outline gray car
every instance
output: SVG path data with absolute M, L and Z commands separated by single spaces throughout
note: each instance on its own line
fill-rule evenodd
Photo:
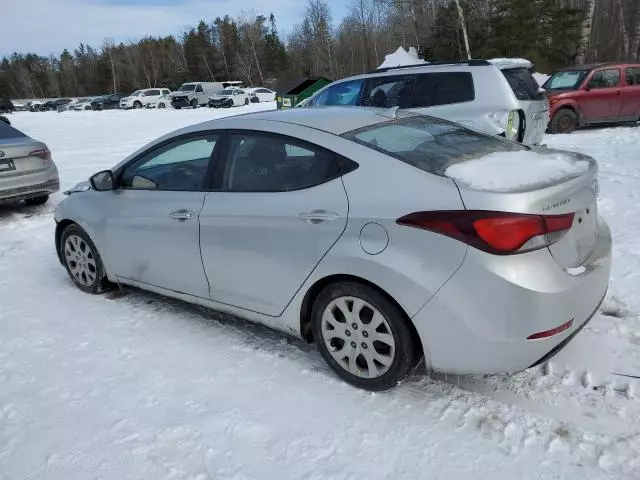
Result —
M 392 109 L 340 108 L 297 109 L 241 115 L 193 125 L 161 137 L 108 170 L 73 188 L 56 210 L 55 244 L 60 260 L 77 286 L 88 293 L 101 293 L 116 281 L 246 318 L 315 343 L 326 361 L 342 379 L 367 390 L 393 388 L 423 357 L 429 370 L 472 374 L 514 372 L 542 362 L 566 345 L 594 314 L 608 287 L 612 236 L 597 212 L 597 164 L 587 156 L 543 149 L 535 150 L 446 121 Z M 505 181 L 504 172 L 513 169 L 511 158 L 516 164 L 514 185 Z
M 51 153 L 45 144 L 33 139 L 6 123 L 0 121 L 0 203 L 14 202 L 24 200 L 30 205 L 45 204 L 51 194 L 59 190 L 59 180 L 57 168 L 51 157 Z

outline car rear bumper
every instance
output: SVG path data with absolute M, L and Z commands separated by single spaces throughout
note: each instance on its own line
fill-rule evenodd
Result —
M 519 255 L 502 257 L 486 254 L 470 247 L 461 267 L 430 301 L 412 319 L 421 338 L 428 363 L 433 370 L 461 374 L 494 374 L 520 371 L 547 359 L 565 346 L 596 312 L 608 288 L 611 260 L 611 234 L 605 222 L 599 219 L 596 245 L 590 257 L 579 268 L 567 270 L 561 268 L 546 249 Z M 527 339 L 532 335 L 559 327 L 571 321 L 570 327 L 557 334 L 543 338 Z
M 45 170 L 15 177 L 0 178 L 0 202 L 4 203 L 16 201 L 54 193 L 59 190 L 59 178 L 57 169 L 54 164 L 53 166 Z

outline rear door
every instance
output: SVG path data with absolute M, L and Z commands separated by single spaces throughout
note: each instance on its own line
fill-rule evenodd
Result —
M 587 93 L 581 98 L 583 118 L 587 121 L 605 121 L 619 119 L 622 113 L 622 77 L 620 68 L 609 68 L 607 69 L 602 69 L 592 72 L 586 83 Z
M 246 131 L 237 131 L 230 134 L 228 153 L 221 178 L 222 190 L 207 195 L 200 217 L 202 259 L 209 283 L 212 300 L 273 316 L 280 315 L 298 290 L 320 261 L 342 234 L 347 224 L 348 204 L 347 197 L 340 175 L 336 158 L 331 152 L 287 136 Z
M 640 121 L 640 65 L 635 66 L 627 66 L 625 69 L 625 80 L 623 90 L 623 98 L 622 117 L 627 118 L 633 118 Z

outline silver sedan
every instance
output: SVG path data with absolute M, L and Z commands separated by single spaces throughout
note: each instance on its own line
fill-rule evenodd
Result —
M 58 171 L 51 157 L 51 153 L 45 144 L 31 138 L 4 122 L 0 122 L 0 203 L 15 202 L 24 199 L 28 205 L 42 205 L 48 200 L 50 194 L 58 191 L 59 187 Z
M 590 158 L 571 153 L 531 149 L 442 120 L 392 110 L 335 108 L 257 113 L 204 122 L 166 135 L 71 190 L 56 211 L 55 243 L 60 260 L 77 286 L 88 293 L 101 293 L 116 282 L 145 289 L 255 321 L 315 343 L 329 366 L 345 381 L 368 390 L 393 388 L 424 358 L 427 370 L 472 374 L 514 372 L 544 361 L 568 343 L 595 313 L 609 285 L 611 234 L 597 212 L 597 164 Z

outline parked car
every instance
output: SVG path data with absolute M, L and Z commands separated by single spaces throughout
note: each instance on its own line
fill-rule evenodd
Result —
M 12 102 L 14 106 L 14 111 L 26 111 L 27 109 L 26 105 L 22 103 L 18 102 Z
M 227 108 L 237 106 L 248 105 L 250 102 L 249 94 L 243 90 L 238 88 L 227 88 L 215 94 L 209 98 L 208 106 L 215 108 Z
M 605 123 L 634 122 L 640 120 L 640 63 L 607 63 L 572 67 L 560 70 L 550 77 L 543 85 L 551 105 L 551 121 L 548 128 L 551 133 L 570 133 L 580 126 Z
M 439 62 L 378 69 L 365 74 L 346 78 L 332 83 L 321 89 L 305 102 L 302 108 L 324 106 L 369 106 L 386 108 L 397 107 L 453 121 L 492 134 L 503 136 L 510 140 L 532 145 L 540 144 L 547 127 L 549 106 L 546 98 L 531 91 L 528 100 L 521 101 L 513 86 L 509 75 L 487 60 Z M 529 76 L 537 91 L 538 85 L 525 67 L 517 75 L 523 78 Z
M 117 93 L 115 94 L 106 95 L 98 97 L 91 101 L 91 108 L 94 110 L 120 109 L 120 100 L 128 95 L 127 94 Z
M 162 95 L 156 99 L 146 104 L 146 108 L 155 108 L 162 109 L 171 106 L 171 99 L 169 94 L 164 94 Z
M 171 105 L 175 108 L 179 109 L 183 107 L 189 107 L 196 108 L 199 106 L 207 105 L 211 96 L 224 89 L 229 88 L 241 88 L 244 82 L 238 81 L 226 81 L 224 82 L 191 82 L 181 85 L 178 90 L 170 94 L 171 101 Z
M 12 101 L 7 98 L 0 98 L 0 113 L 5 113 L 3 114 L 12 113 L 15 111 L 14 103 L 13 105 Z
M 50 100 L 52 101 L 45 102 L 41 108 L 42 111 L 57 111 L 65 107 L 74 100 L 70 98 L 59 98 L 61 99 Z
M 52 160 L 50 152 L 46 144 L 33 139 L 6 123 L 0 122 L 0 203 L 14 202 L 25 200 L 28 205 L 40 205 L 45 203 L 51 194 L 59 190 L 59 180 L 57 168 Z
M 136 109 L 146 107 L 149 103 L 154 102 L 164 95 L 170 95 L 170 89 L 158 88 L 153 88 L 151 89 L 144 89 L 138 90 L 120 100 L 120 108 L 127 109 Z
M 252 102 L 257 103 L 262 102 L 266 102 L 275 101 L 276 92 L 263 87 L 258 87 L 256 88 L 252 88 L 244 89 L 249 95 Z
M 113 282 L 135 286 L 259 322 L 314 342 L 328 364 L 344 380 L 362 388 L 380 390 L 396 386 L 423 357 L 429 369 L 466 374 L 514 372 L 545 361 L 567 344 L 595 313 L 608 287 L 612 236 L 597 212 L 597 164 L 589 157 L 575 153 L 530 148 L 447 121 L 392 109 L 344 108 L 293 109 L 227 117 L 186 127 L 157 139 L 120 162 L 70 190 L 55 212 L 55 244 L 59 259 L 77 286 L 87 293 L 100 293 Z M 496 170 L 503 174 L 497 185 L 486 175 Z M 540 161 L 549 177 L 528 166 Z M 509 182 L 504 181 L 506 168 L 517 176 Z
M 27 110 L 31 112 L 35 112 L 40 111 L 43 102 L 41 101 L 34 100 L 27 103 Z
M 72 102 L 68 107 L 69 110 L 76 111 L 92 110 L 91 102 L 97 97 L 83 97 L 76 102 Z

